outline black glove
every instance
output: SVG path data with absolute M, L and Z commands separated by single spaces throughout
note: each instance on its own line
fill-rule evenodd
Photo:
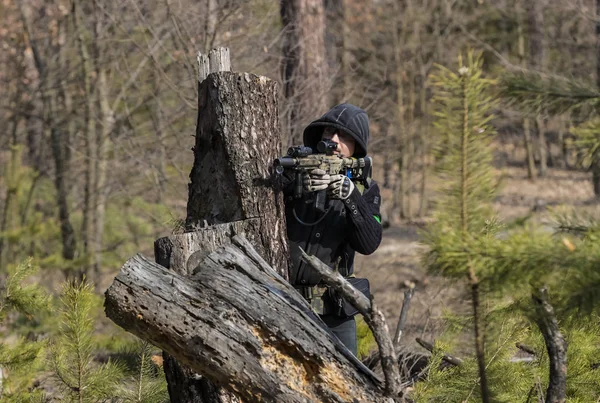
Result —
M 328 194 L 331 199 L 338 199 L 343 200 L 347 199 L 354 189 L 355 187 L 354 183 L 348 177 L 344 175 L 339 174 L 337 175 L 332 175 L 330 178 L 330 183 L 327 189 L 328 190 Z

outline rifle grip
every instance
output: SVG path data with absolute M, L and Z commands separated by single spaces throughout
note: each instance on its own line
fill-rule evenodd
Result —
M 298 198 L 302 197 L 303 192 L 302 173 L 298 171 L 295 172 L 294 187 L 294 198 Z
M 316 192 L 315 199 L 314 204 L 315 202 L 315 209 L 321 213 L 325 212 L 325 205 L 327 196 L 327 192 L 326 190 L 323 190 Z

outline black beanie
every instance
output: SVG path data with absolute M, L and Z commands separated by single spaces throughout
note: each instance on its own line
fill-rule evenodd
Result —
M 303 138 L 304 145 L 308 146 L 315 149 L 317 144 L 321 139 L 322 134 L 325 127 L 331 127 L 339 129 L 351 135 L 356 140 L 356 148 L 353 156 L 359 158 L 367 156 L 367 145 L 369 137 L 369 121 L 367 113 L 357 106 L 348 103 L 344 103 L 335 106 L 326 113 L 320 118 L 309 124 L 304 131 Z

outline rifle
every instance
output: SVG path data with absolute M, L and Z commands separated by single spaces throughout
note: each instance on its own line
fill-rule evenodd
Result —
M 305 146 L 296 146 L 288 148 L 287 155 L 274 160 L 275 172 L 279 175 L 283 174 L 285 171 L 292 172 L 294 176 L 294 190 L 293 194 L 295 198 L 300 198 L 303 194 L 303 188 L 302 177 L 314 169 L 321 169 L 330 175 L 343 174 L 347 176 L 354 181 L 362 181 L 364 184 L 371 175 L 372 161 L 371 157 L 357 158 L 347 158 L 333 154 L 337 147 L 337 143 L 329 140 L 318 142 L 316 152 L 312 148 Z M 315 208 L 321 212 L 325 212 L 326 194 L 326 190 L 316 192 L 315 201 Z

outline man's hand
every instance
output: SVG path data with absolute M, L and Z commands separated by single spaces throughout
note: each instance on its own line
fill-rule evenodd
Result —
M 339 199 L 343 200 L 347 199 L 354 189 L 355 187 L 354 183 L 347 176 L 339 174 L 340 175 L 332 175 L 330 179 L 330 183 L 327 189 L 328 190 L 328 194 L 331 199 Z
M 314 192 L 323 190 L 327 189 L 329 185 L 332 177 L 323 170 L 319 169 L 313 169 L 310 173 L 304 174 L 303 179 L 303 187 L 306 192 Z

